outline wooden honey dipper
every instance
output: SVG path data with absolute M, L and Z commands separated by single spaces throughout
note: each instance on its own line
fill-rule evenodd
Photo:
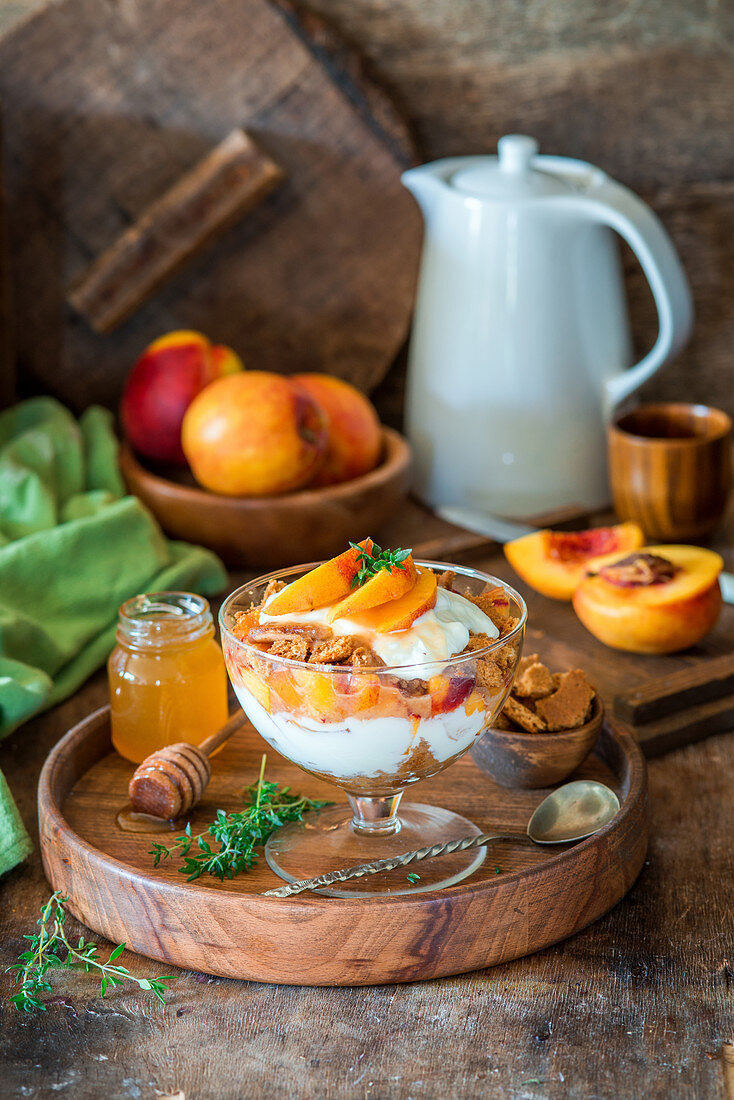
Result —
M 149 755 L 137 768 L 130 781 L 128 791 L 133 811 L 166 820 L 172 820 L 187 813 L 201 798 L 211 777 L 211 767 L 209 755 L 232 736 L 244 723 L 246 716 L 241 712 L 231 717 L 224 726 L 197 746 L 184 742 L 172 744 Z

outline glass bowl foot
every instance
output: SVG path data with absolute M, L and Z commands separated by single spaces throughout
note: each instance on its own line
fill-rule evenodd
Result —
M 387 835 L 357 831 L 354 827 L 352 810 L 345 804 L 330 806 L 319 812 L 306 815 L 303 821 L 280 828 L 269 838 L 265 848 L 266 860 L 273 871 L 288 883 L 379 859 L 389 858 L 414 849 L 480 834 L 481 830 L 467 819 L 446 809 L 422 804 L 406 803 L 399 807 L 399 829 Z M 313 892 L 334 897 L 355 898 L 421 893 L 453 885 L 466 878 L 479 868 L 485 859 L 486 848 L 482 847 L 411 863 L 395 870 L 353 879 Z

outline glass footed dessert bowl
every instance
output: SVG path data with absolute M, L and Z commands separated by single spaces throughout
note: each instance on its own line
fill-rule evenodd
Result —
M 337 803 L 274 832 L 265 848 L 266 861 L 279 876 L 289 882 L 478 833 L 482 830 L 461 815 L 440 807 L 401 801 L 406 787 L 439 773 L 465 754 L 491 725 L 507 699 L 520 658 L 527 612 L 521 596 L 497 577 L 461 566 L 407 560 L 373 572 L 358 573 L 360 547 L 367 545 L 370 564 L 379 559 L 370 540 L 321 566 L 307 565 L 271 572 L 234 591 L 220 610 L 222 645 L 230 679 L 245 714 L 268 744 L 301 769 L 344 790 L 350 804 Z M 408 879 L 405 868 L 342 883 L 318 892 L 346 898 L 414 893 L 452 885 L 472 874 L 482 863 L 487 849 L 477 848 L 417 864 L 418 880 Z

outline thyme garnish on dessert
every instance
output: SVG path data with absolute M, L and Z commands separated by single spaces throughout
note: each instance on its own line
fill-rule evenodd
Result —
M 155 868 L 163 860 L 179 855 L 183 858 L 183 865 L 177 869 L 191 881 L 207 873 L 223 881 L 250 870 L 258 861 L 256 849 L 263 846 L 274 831 L 288 822 L 301 821 L 305 812 L 318 810 L 331 803 L 311 800 L 301 795 L 291 794 L 289 787 L 281 788 L 277 783 L 263 780 L 266 758 L 263 754 L 259 780 L 245 789 L 246 804 L 242 811 L 228 814 L 219 809 L 214 822 L 199 836 L 192 837 L 190 822 L 182 836 L 177 837 L 171 847 L 155 842 L 149 852 L 154 858 Z M 189 854 L 195 843 L 199 849 L 198 854 Z M 215 850 L 207 837 L 218 843 L 220 847 Z
M 46 975 L 50 969 L 64 969 L 89 971 L 95 969 L 99 972 L 101 997 L 105 995 L 109 986 L 115 987 L 125 981 L 135 982 L 140 989 L 150 991 L 164 1004 L 165 983 L 174 980 L 174 976 L 164 976 L 153 979 L 137 978 L 121 965 L 113 965 L 125 948 L 124 943 L 114 948 L 106 963 L 97 958 L 98 945 L 80 937 L 76 946 L 69 941 L 65 928 L 66 913 L 63 907 L 68 898 L 56 891 L 42 907 L 38 922 L 39 932 L 23 937 L 30 942 L 30 949 L 19 956 L 18 962 L 7 968 L 7 972 L 15 973 L 20 989 L 8 998 L 17 1010 L 29 1013 L 47 1008 L 39 996 L 53 989 Z
M 382 570 L 389 571 L 395 568 L 405 570 L 404 562 L 411 555 L 411 549 L 384 550 L 376 543 L 372 542 L 372 554 L 359 545 L 350 541 L 349 546 L 358 552 L 358 559 L 362 564 L 352 581 L 352 588 L 360 587 Z

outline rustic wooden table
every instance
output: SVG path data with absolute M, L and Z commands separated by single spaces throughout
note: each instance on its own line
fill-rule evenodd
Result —
M 237 982 L 184 971 L 172 985 L 164 1012 L 147 996 L 121 988 L 100 1000 L 90 975 L 65 975 L 43 1016 L 21 1017 L 3 1001 L 1 1037 L 2 1097 L 148 1098 L 183 1094 L 187 1100 L 253 1097 L 350 1097 L 407 1098 L 483 1097 L 658 1098 L 695 1097 L 734 1099 L 734 860 L 730 841 L 734 824 L 734 738 L 726 733 L 649 762 L 652 816 L 649 858 L 632 892 L 607 916 L 571 940 L 532 957 L 486 971 L 422 984 L 349 989 L 303 988 Z M 35 794 L 39 770 L 50 748 L 70 726 L 106 701 L 106 683 L 101 673 L 62 706 L 26 725 L 0 746 L 0 765 L 19 800 L 26 823 L 35 835 Z M 3 968 L 15 960 L 48 892 L 37 853 L 0 882 L 0 962 Z M 162 972 L 159 965 L 129 954 L 122 962 L 148 978 Z M 486 552 L 473 561 L 491 563 Z M 3 999 L 10 987 L 2 975 Z

